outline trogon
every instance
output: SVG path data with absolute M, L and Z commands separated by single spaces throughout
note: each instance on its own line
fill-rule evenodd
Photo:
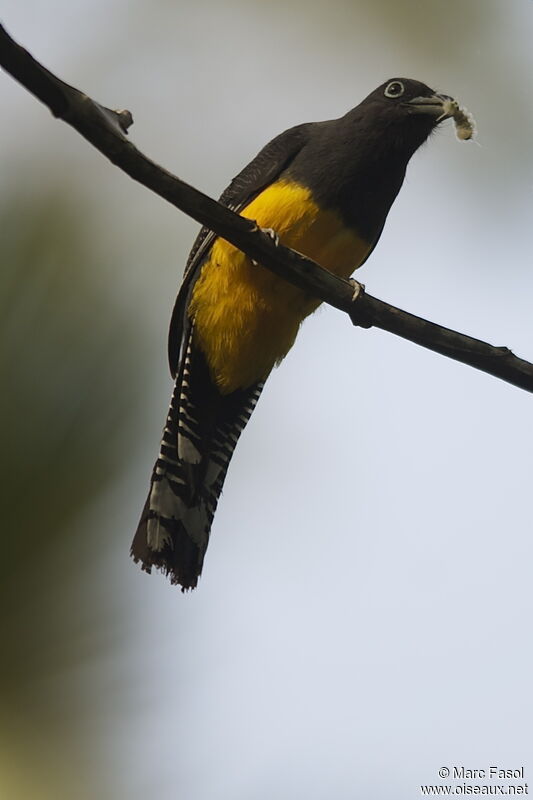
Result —
M 169 360 L 175 386 L 147 499 L 131 549 L 132 556 L 148 572 L 158 567 L 185 590 L 195 587 L 201 572 L 213 518 L 232 454 L 273 367 L 280 363 L 292 346 L 302 321 L 319 306 L 319 301 L 254 262 L 228 242 L 203 227 L 193 245 L 172 315 L 169 337 Z M 220 198 L 220 203 L 274 231 L 283 245 L 301 252 L 344 279 L 365 262 L 380 238 L 389 210 L 402 185 L 409 160 L 441 120 L 451 116 L 455 101 L 415 80 L 394 77 L 373 91 L 360 104 L 338 119 L 297 125 L 273 138 L 233 180 Z

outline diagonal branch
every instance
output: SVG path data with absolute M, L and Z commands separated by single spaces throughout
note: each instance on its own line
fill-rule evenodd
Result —
M 250 257 L 286 280 L 348 314 L 354 324 L 364 327 L 378 327 L 446 356 L 479 369 L 528 391 L 533 391 L 533 364 L 518 358 L 507 347 L 496 347 L 417 317 L 367 294 L 361 284 L 339 278 L 304 256 L 275 242 L 251 220 L 242 217 L 176 177 L 146 157 L 127 139 L 127 132 L 133 121 L 130 111 L 113 111 L 57 78 L 14 41 L 0 24 L 0 65 L 48 107 L 53 115 L 62 119 L 74 128 L 124 172 L 246 253 Z

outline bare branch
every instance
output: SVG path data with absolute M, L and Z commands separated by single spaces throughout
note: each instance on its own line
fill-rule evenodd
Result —
M 481 370 L 528 391 L 533 391 L 533 364 L 518 358 L 506 347 L 496 347 L 417 317 L 367 294 L 361 284 L 339 278 L 304 256 L 277 243 L 251 220 L 241 217 L 170 173 L 143 155 L 128 139 L 126 134 L 133 121 L 130 111 L 114 111 L 94 101 L 86 95 L 60 80 L 41 65 L 0 26 L 0 65 L 48 107 L 52 113 L 73 127 L 116 165 L 133 178 L 246 253 L 251 258 L 293 284 L 348 314 L 354 324 L 364 327 L 378 327 L 446 356 Z

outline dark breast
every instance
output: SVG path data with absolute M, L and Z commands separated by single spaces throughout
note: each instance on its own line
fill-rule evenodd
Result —
M 408 161 L 414 150 L 405 146 L 401 138 L 397 136 L 397 125 L 390 124 L 367 113 L 344 117 L 338 120 L 316 123 L 308 144 L 300 152 L 287 171 L 287 177 L 309 188 L 316 202 L 322 207 L 336 211 L 352 229 L 374 245 L 381 232 L 390 208 L 402 185 Z

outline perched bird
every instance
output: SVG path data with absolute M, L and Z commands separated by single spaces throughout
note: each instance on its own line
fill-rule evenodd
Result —
M 194 588 L 201 573 L 212 521 L 232 453 L 261 393 L 266 378 L 292 347 L 302 320 L 318 307 L 319 301 L 256 264 L 235 247 L 203 227 L 192 248 L 172 316 L 169 337 L 169 359 L 175 387 L 148 496 L 130 553 L 146 572 L 158 567 L 184 590 Z M 278 135 L 237 175 L 219 199 L 221 203 L 275 232 L 282 244 L 299 251 L 345 279 L 366 261 L 379 239 L 392 204 L 401 187 L 410 158 L 441 120 L 460 112 L 456 101 L 412 79 L 395 78 L 381 85 L 352 110 L 338 119 L 298 125 Z

